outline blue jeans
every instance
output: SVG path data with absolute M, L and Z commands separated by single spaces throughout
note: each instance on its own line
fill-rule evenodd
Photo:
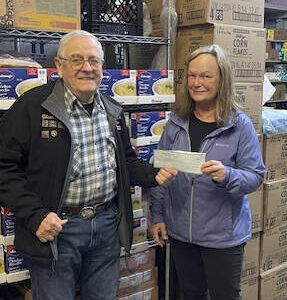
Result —
M 115 300 L 118 283 L 120 248 L 119 237 L 117 227 L 117 213 L 111 204 L 108 207 L 100 212 L 92 220 L 86 220 L 78 216 L 67 216 L 68 222 L 64 226 L 57 238 L 58 259 L 54 266 L 48 265 L 41 265 L 31 260 L 27 261 L 31 277 L 33 300 L 73 300 L 75 296 L 75 284 L 80 282 L 81 300 Z

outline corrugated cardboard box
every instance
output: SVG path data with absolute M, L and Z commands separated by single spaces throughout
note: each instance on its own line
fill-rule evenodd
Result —
M 273 182 L 264 183 L 264 230 L 277 226 L 280 226 L 287 223 L 287 179 L 281 179 L 283 180 L 271 181 Z
M 283 299 L 281 300 L 287 299 L 287 263 L 285 263 L 273 269 L 263 273 L 261 276 L 260 282 L 259 297 L 260 300 L 278 300 Z
M 81 28 L 80 9 L 80 0 L 28 0 L 30 1 L 22 0 L 14 0 L 14 25 L 16 28 L 27 29 L 31 29 L 47 31 L 61 31 L 66 32 Z
M 276 89 L 275 93 L 273 95 L 273 99 L 279 101 L 285 101 L 286 88 L 286 84 L 284 83 L 276 83 L 275 87 Z
M 242 300 L 257 300 L 258 298 L 258 292 L 259 278 L 257 277 L 252 277 L 254 278 L 249 278 L 241 281 L 241 292 Z
M 280 226 L 269 229 L 263 231 L 261 238 L 260 253 L 260 273 L 261 273 L 276 267 L 281 264 L 287 261 L 287 225 L 283 225 L 285 226 Z
M 262 133 L 262 107 L 263 91 L 263 87 L 261 83 L 235 83 L 234 86 L 235 87 L 234 92 L 235 100 L 241 105 L 243 110 L 251 120 L 257 133 L 259 134 Z
M 0 27 L 12 27 L 14 23 L 13 7 L 13 0 L 1 0 L 0 3 Z
M 250 194 L 248 194 L 248 198 L 251 212 L 252 216 L 252 233 L 260 232 L 263 228 L 263 186 L 260 186 L 256 191 Z
M 259 276 L 259 259 L 260 239 L 260 233 L 258 232 L 252 235 L 252 239 L 250 240 L 246 243 L 242 269 L 241 280 L 245 280 Z
M 230 59 L 232 68 L 232 74 L 235 82 L 255 82 L 259 83 L 263 82 L 263 77 L 265 69 L 265 29 L 260 29 L 218 24 L 208 25 L 192 27 L 183 27 L 179 29 L 177 37 L 176 50 L 177 48 L 176 69 L 177 96 L 184 97 L 183 83 L 185 85 L 187 78 L 187 63 L 190 53 L 202 46 L 213 44 L 218 44 L 226 51 Z
M 287 133 L 282 133 L 284 134 L 264 135 L 263 140 L 263 156 L 265 165 L 267 172 L 265 175 L 265 180 L 268 181 L 282 179 L 287 178 Z
M 162 10 L 162 0 L 145 0 L 145 2 L 147 5 L 150 13 L 150 17 L 152 22 L 152 36 L 164 36 L 164 32 L 160 22 L 160 17 Z
M 246 26 L 264 28 L 264 0 L 177 0 L 176 2 L 177 9 L 179 16 L 179 26 L 186 26 L 207 23 L 222 23 L 242 26 Z

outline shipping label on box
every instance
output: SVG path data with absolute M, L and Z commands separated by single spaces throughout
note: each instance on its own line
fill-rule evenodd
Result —
M 287 261 L 287 225 L 283 225 L 285 226 L 280 226 L 269 229 L 263 231 L 261 238 L 260 263 L 260 272 L 264 272 L 273 268 Z
M 132 145 L 136 146 L 140 146 L 153 144 L 157 144 L 163 132 L 168 119 L 171 112 L 165 111 L 155 111 L 153 112 L 140 112 L 131 114 L 131 141 Z
M 248 198 L 252 217 L 252 233 L 260 232 L 263 228 L 263 186 L 261 185 L 255 192 L 248 194 Z
M 156 283 L 152 281 L 151 281 L 144 284 L 143 284 L 138 288 L 134 290 L 135 289 L 131 289 L 127 292 L 121 293 L 118 294 L 118 300 L 158 300 L 159 298 L 158 287 Z
M 101 92 L 110 96 L 120 103 L 126 105 L 133 104 L 137 104 L 136 80 L 136 70 L 114 70 L 108 69 L 110 70 L 104 70 L 102 80 L 99 89 Z
M 281 300 L 287 299 L 287 264 L 285 263 L 273 269 L 268 271 L 261 274 L 260 278 L 259 299 L 262 300 Z
M 177 11 L 179 15 L 179 26 L 187 26 L 206 23 L 221 23 L 240 26 L 264 28 L 264 0 L 177 0 L 176 2 Z
M 264 230 L 277 226 L 280 226 L 287 223 L 287 179 L 280 180 L 264 183 Z
M 254 234 L 253 233 L 252 237 L 246 244 L 244 253 L 242 271 L 241 276 L 241 280 L 245 280 L 259 276 L 259 260 L 260 240 L 260 233 L 258 232 Z
M 80 4 L 80 0 L 52 0 L 48 1 L 36 0 L 15 0 L 14 13 L 14 26 L 18 28 L 25 29 L 31 29 L 47 31 L 61 31 L 66 32 L 82 28 L 81 27 Z
M 138 103 L 141 104 L 167 103 L 171 103 L 175 101 L 174 86 L 174 70 L 137 70 L 137 85 Z
M 0 3 L 0 27 L 12 27 L 14 24 L 14 5 L 13 0 L 1 0 Z
M 262 133 L 262 109 L 263 91 L 263 87 L 262 83 L 234 83 L 234 96 L 236 101 L 242 108 L 244 112 L 251 120 L 257 133 L 260 134 Z
M 121 276 L 119 280 L 119 289 L 122 290 L 129 287 L 135 287 L 140 285 L 145 282 L 153 280 L 155 276 L 155 273 L 153 268 L 151 268 L 151 269 L 139 272 L 136 272 L 127 276 Z
M 287 174 L 287 133 L 281 133 L 283 134 L 264 135 L 263 140 L 263 156 L 265 165 L 267 172 L 265 175 L 265 180 L 268 181 L 282 179 L 286 178 Z
M 177 38 L 176 47 L 177 51 L 176 56 L 176 72 L 175 76 L 176 86 L 176 93 L 177 99 L 184 98 L 186 97 L 186 91 L 185 86 L 187 82 L 187 64 L 189 56 L 193 51 L 202 46 L 206 46 L 212 44 L 218 44 L 225 50 L 230 60 L 232 69 L 232 75 L 235 82 L 250 82 L 262 83 L 265 69 L 265 29 L 260 29 L 235 26 L 218 24 L 193 27 L 185 27 L 179 28 Z
M 6 273 L 12 273 L 22 271 L 26 269 L 28 269 L 24 260 L 16 251 L 14 245 L 6 245 L 8 246 L 4 246 L 5 258 L 5 267 Z
M 7 207 L 1 207 L 1 225 L 2 235 L 7 236 L 14 235 L 15 227 L 15 220 L 14 213 Z
M 0 68 L 0 100 L 15 100 L 25 92 L 30 89 L 43 84 L 47 82 L 47 77 L 45 69 L 30 68 Z

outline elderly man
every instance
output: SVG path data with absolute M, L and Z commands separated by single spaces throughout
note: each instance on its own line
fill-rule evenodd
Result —
M 121 106 L 111 98 L 100 93 L 98 89 L 102 76 L 103 51 L 100 43 L 92 34 L 81 30 L 68 33 L 61 39 L 55 60 L 60 80 L 33 89 L 23 94 L 4 116 L 0 126 L 0 196 L 14 212 L 16 221 L 15 244 L 17 251 L 25 257 L 31 275 L 33 299 L 70 300 L 74 298 L 75 283 L 80 282 L 82 299 L 94 299 L 115 300 L 117 288 L 120 244 L 129 252 L 132 239 L 132 210 L 130 196 L 130 185 L 149 187 L 166 184 L 173 180 L 177 170 L 169 168 L 158 170 L 138 159 L 130 144 Z

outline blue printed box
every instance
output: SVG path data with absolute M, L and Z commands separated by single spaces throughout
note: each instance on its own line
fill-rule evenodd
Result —
M 25 270 L 27 269 L 27 266 L 23 258 L 16 252 L 15 247 L 14 245 L 6 245 L 4 246 L 5 266 L 5 270 L 7 274 L 13 273 Z
M 47 76 L 46 69 L 28 68 L 0 68 L 0 101 L 9 100 L 15 100 L 22 94 L 26 91 L 32 88 L 43 84 L 47 82 Z
M 137 70 L 137 84 L 138 104 L 142 104 L 165 103 L 170 103 L 175 102 L 174 85 L 174 70 Z
M 158 143 L 167 121 L 169 117 L 170 111 L 155 111 L 153 112 L 140 112 L 131 114 L 131 142 L 133 146 L 140 146 L 154 144 Z
M 57 72 L 57 69 L 53 68 L 48 68 L 47 71 L 47 80 L 50 81 L 54 81 L 60 78 L 59 77 L 59 76 Z
M 112 97 L 121 104 L 128 105 L 133 104 L 137 104 L 136 83 L 136 70 L 115 70 L 109 69 L 103 71 L 103 77 L 99 89 L 102 92 Z
M 152 145 L 148 145 L 135 147 L 135 152 L 136 150 L 137 157 L 151 164 L 153 164 L 153 158 L 154 150 L 157 149 L 157 144 L 150 144 Z
M 15 226 L 14 217 L 14 213 L 12 213 L 8 207 L 1 207 L 1 226 L 2 234 L 3 236 L 7 236 L 14 235 Z

